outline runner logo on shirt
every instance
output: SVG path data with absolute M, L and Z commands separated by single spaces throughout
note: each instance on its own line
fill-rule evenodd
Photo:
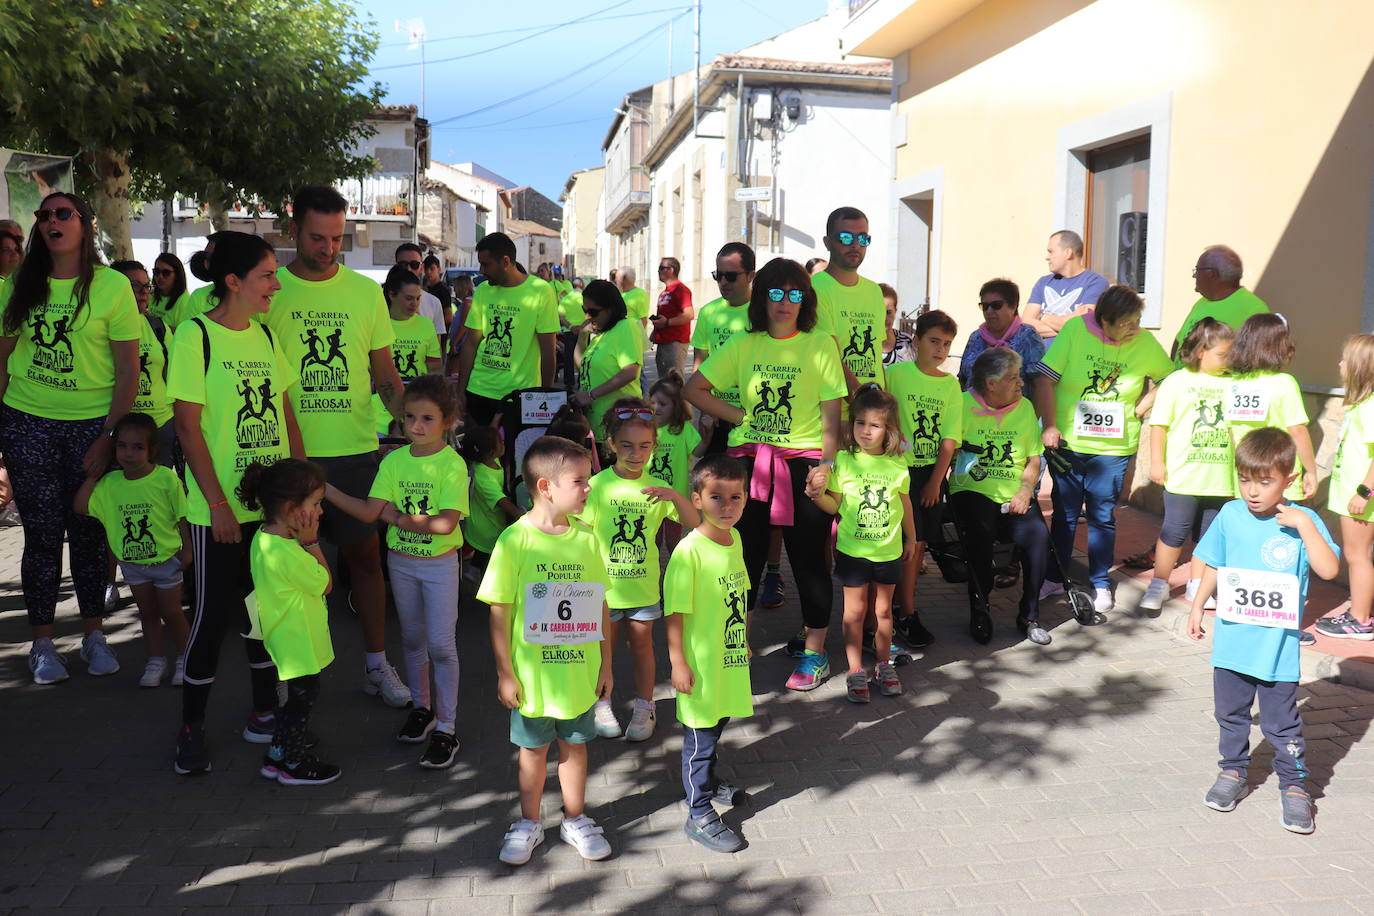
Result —
M 280 417 L 275 404 L 271 378 L 267 376 L 268 369 L 246 369 L 240 369 L 240 380 L 235 391 L 244 400 L 237 412 L 235 420 L 235 435 L 240 449 L 256 449 L 279 446 L 280 442 Z M 255 386 L 252 375 L 260 376 L 261 382 Z
M 483 336 L 479 352 L 481 363 L 485 368 L 498 371 L 509 371 L 512 367 L 511 359 L 513 348 L 513 323 L 520 309 L 515 306 L 489 305 L 491 311 L 490 328 Z
M 865 483 L 856 514 L 856 525 L 854 536 L 856 540 L 883 540 L 888 532 L 892 515 L 891 502 L 885 486 L 875 488 L 871 485 Z
M 918 407 L 912 416 L 912 450 L 916 458 L 932 458 L 937 454 L 940 437 L 941 412 L 933 407 Z
M 346 343 L 342 340 L 343 328 L 337 326 L 322 339 L 318 328 L 312 326 L 298 339 L 307 349 L 300 361 L 301 390 L 309 392 L 344 392 L 349 390 L 349 364 L 345 353 Z M 306 324 L 329 326 L 327 322 L 306 318 Z
M 642 578 L 646 575 L 643 566 L 647 557 L 646 519 L 639 506 L 612 499 L 611 504 L 613 508 L 630 509 L 629 513 L 622 510 L 615 520 L 615 531 L 612 535 L 608 547 L 608 575 L 615 579 Z
M 976 481 L 981 481 L 989 477 L 1000 479 L 1012 479 L 1015 475 L 1015 459 L 1012 438 L 1006 437 L 1000 444 L 991 437 L 984 444 L 966 443 L 962 450 L 972 458 L 962 471 Z
M 150 528 L 150 513 L 153 507 L 145 502 L 120 506 L 123 516 L 122 526 L 124 531 L 120 551 L 121 558 L 127 562 L 135 562 L 153 559 L 157 553 L 157 548 L 153 534 Z
M 651 460 L 647 473 L 651 476 L 659 479 L 671 487 L 674 483 L 669 451 L 665 449 L 662 453 L 655 454 Z
M 139 371 L 139 384 L 137 393 L 139 397 L 147 397 L 151 396 L 152 379 L 149 365 L 150 355 L 148 348 L 145 347 L 140 350 L 139 358 L 140 362 Z
M 1080 394 L 1079 399 L 1101 399 L 1105 400 L 1120 396 L 1119 381 L 1121 370 L 1120 364 L 1113 364 L 1109 363 L 1093 368 L 1089 374 L 1088 382 Z M 1107 365 L 1111 365 L 1110 371 L 1105 373 L 1101 370 Z M 1089 361 L 1097 362 L 1090 356 Z
M 427 481 L 402 481 L 397 482 L 402 495 L 398 508 L 405 515 L 429 516 L 434 513 L 433 498 L 433 484 Z M 399 543 L 426 545 L 432 545 L 432 535 L 412 532 L 396 526 L 394 530 Z
M 718 578 L 724 603 L 729 612 L 724 622 L 722 637 L 724 651 L 722 661 L 723 668 L 747 667 L 749 660 L 747 637 L 747 574 L 740 569 Z
M 393 361 L 399 375 L 404 379 L 412 379 L 418 377 L 421 373 L 417 364 L 417 349 L 407 347 L 404 351 L 398 347 L 392 350 Z
M 768 378 L 760 379 L 756 387 L 758 398 L 749 418 L 752 429 L 760 434 L 781 437 L 790 436 L 793 420 L 792 411 L 793 379 L 799 372 L 791 367 L 769 367 L 777 374 L 788 374 L 788 380 L 776 386 Z
M 1230 442 L 1229 433 L 1224 423 L 1224 403 L 1222 398 L 1218 397 L 1214 400 L 1203 395 L 1199 397 L 1196 417 L 1193 424 L 1190 440 L 1190 446 L 1195 449 L 1228 449 Z M 1230 461 L 1229 456 L 1224 454 L 1217 457 L 1205 457 L 1191 453 L 1188 460 L 1221 461 Z
M 74 354 L 73 345 L 69 335 L 71 316 L 65 315 L 49 323 L 46 311 L 39 311 L 30 318 L 29 325 L 33 332 L 32 339 L 35 349 L 32 356 L 32 366 L 46 371 L 66 374 L 74 372 Z
M 855 375 L 862 378 L 868 378 L 874 376 L 874 364 L 875 358 L 873 329 L 869 324 L 862 327 L 853 326 L 848 344 L 844 348 L 842 354 L 842 362 Z

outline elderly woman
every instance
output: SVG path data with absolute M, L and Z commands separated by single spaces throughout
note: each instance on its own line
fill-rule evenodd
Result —
M 971 386 L 963 398 L 963 445 L 956 455 L 950 485 L 950 501 L 978 588 L 985 599 L 992 589 L 993 544 L 998 540 L 1015 542 L 1022 557 L 1023 585 L 1016 625 L 1034 643 L 1047 646 L 1052 639 L 1039 622 L 1039 599 L 1047 564 L 1048 532 L 1035 500 L 1042 450 L 1040 429 L 1031 403 L 1022 397 L 1021 356 L 1006 347 L 985 350 L 973 363 L 970 374 Z M 991 621 L 985 602 L 979 603 L 972 578 L 968 590 L 973 604 L 969 629 L 977 640 L 986 643 L 991 636 Z
M 1114 509 L 1122 488 L 1127 464 L 1137 448 L 1146 378 L 1159 382 L 1173 370 L 1173 364 L 1152 333 L 1139 333 L 1143 303 L 1135 291 L 1120 285 L 1111 287 L 1101 296 L 1092 313 L 1069 319 L 1039 364 L 1032 395 L 1043 426 L 1043 446 L 1058 450 L 1058 459 L 1049 465 L 1053 484 L 1052 538 L 1061 558 L 1071 552 L 1080 511 L 1088 521 L 1088 561 L 1096 611 L 1106 612 L 1114 605 L 1109 576 L 1115 545 Z M 1063 592 L 1058 569 L 1049 571 L 1041 599 Z
M 604 438 L 605 432 L 602 423 L 606 410 L 619 398 L 640 396 L 639 376 L 642 370 L 644 353 L 642 333 L 637 322 L 627 318 L 626 304 L 619 290 L 607 281 L 595 280 L 583 292 L 583 309 L 587 320 L 579 370 L 578 390 L 571 399 L 574 404 L 587 410 L 588 421 L 598 442 Z
M 1037 330 L 1028 324 L 1023 323 L 1018 314 L 1019 300 L 1019 287 L 1010 279 L 993 279 L 983 284 L 979 292 L 979 306 L 985 321 L 970 336 L 965 346 L 958 375 L 961 386 L 966 390 L 970 388 L 973 362 L 986 350 L 996 347 L 1006 347 L 1020 355 L 1022 380 L 1030 386 L 1037 366 L 1045 351 L 1045 343 Z

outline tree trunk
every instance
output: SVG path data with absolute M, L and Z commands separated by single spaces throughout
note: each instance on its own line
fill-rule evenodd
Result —
M 222 201 L 213 198 L 208 204 L 209 212 L 209 221 L 213 232 L 223 231 L 229 229 L 229 215 L 227 210 Z
M 93 204 L 99 229 L 104 238 L 105 253 L 112 259 L 133 259 L 134 252 L 131 234 L 130 193 L 130 174 L 127 151 L 100 148 L 88 154 L 97 176 L 97 184 Z

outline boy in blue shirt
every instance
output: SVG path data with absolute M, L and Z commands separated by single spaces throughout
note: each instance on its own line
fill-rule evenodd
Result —
M 1311 800 L 1305 788 L 1304 742 L 1297 702 L 1299 671 L 1299 634 L 1310 568 L 1323 578 L 1332 579 L 1340 569 L 1337 549 L 1315 511 L 1285 501 L 1283 492 L 1294 480 L 1295 446 L 1287 431 L 1267 426 L 1248 433 L 1234 449 L 1241 498 L 1225 504 L 1194 552 L 1207 565 L 1189 615 L 1188 634 L 1195 640 L 1204 639 L 1203 604 L 1216 593 L 1216 631 L 1213 638 L 1214 708 L 1220 731 L 1220 773 L 1203 803 L 1222 813 L 1233 810 L 1246 789 L 1252 704 L 1258 693 L 1261 730 L 1274 750 L 1273 768 L 1280 782 L 1283 827 L 1305 835 L 1314 831 Z

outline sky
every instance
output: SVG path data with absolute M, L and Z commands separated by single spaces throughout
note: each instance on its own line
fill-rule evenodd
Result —
M 476 162 L 519 184 L 529 184 L 556 202 L 571 172 L 603 164 L 601 142 L 625 94 L 692 68 L 692 17 L 688 0 L 508 0 L 495 4 L 433 0 L 356 0 L 361 15 L 374 19 L 382 41 L 373 62 L 373 77 L 384 85 L 388 104 L 420 104 L 420 51 L 408 48 L 408 35 L 396 32 L 396 20 L 421 19 L 426 28 L 424 114 L 433 126 L 432 157 L 445 162 Z M 735 51 L 825 14 L 828 0 L 702 0 L 702 68 L 716 55 Z M 460 12 L 475 7 L 505 14 L 480 18 Z M 673 50 L 669 58 L 669 20 Z M 560 25 L 583 17 L 589 21 Z M 463 60 L 443 61 L 462 54 Z

